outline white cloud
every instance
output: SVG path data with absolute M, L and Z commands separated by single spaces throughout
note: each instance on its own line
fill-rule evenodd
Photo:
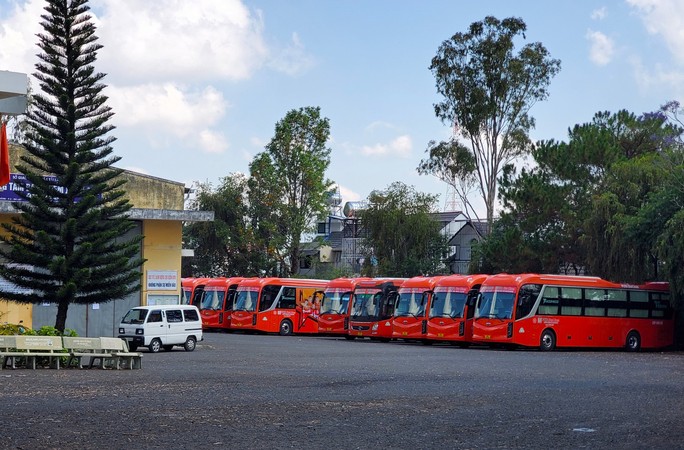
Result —
M 224 116 L 227 104 L 220 92 L 211 87 L 195 92 L 189 91 L 173 83 L 167 83 L 163 85 L 144 85 L 129 87 L 108 86 L 106 92 L 109 97 L 109 104 L 116 114 L 112 122 L 117 126 L 144 127 L 149 131 L 161 132 L 165 135 L 171 135 L 187 140 L 207 152 L 218 153 L 225 151 L 228 146 L 224 137 L 219 133 L 210 129 Z
M 397 126 L 389 122 L 381 121 L 374 121 L 366 127 L 365 131 L 369 132 L 386 129 L 389 130 L 397 130 L 398 128 Z
M 639 87 L 645 91 L 655 88 L 666 86 L 672 91 L 672 98 L 684 98 L 684 71 L 665 67 L 661 64 L 657 64 L 652 67 L 646 67 L 639 58 L 634 57 L 629 60 L 634 70 L 634 75 Z
M 292 76 L 298 75 L 308 70 L 315 64 L 315 60 L 311 55 L 307 53 L 303 44 L 297 33 L 293 33 L 291 43 L 286 47 L 279 50 L 275 50 L 269 62 L 269 66 L 275 70 L 286 74 Z
M 150 1 L 128 0 L 100 0 L 102 14 L 98 19 L 98 35 L 104 47 L 100 52 L 98 61 L 106 72 L 115 74 L 125 80 L 164 81 L 178 77 L 190 76 L 194 79 L 217 79 L 240 80 L 247 78 L 262 65 L 269 53 L 262 37 L 263 23 L 260 13 L 253 13 L 238 0 L 158 0 Z
M 13 3 L 13 10 L 0 25 L 0 66 L 4 70 L 32 73 L 37 60 L 35 55 L 38 51 L 36 34 L 43 31 L 40 25 L 40 15 L 44 13 L 44 8 L 46 4 L 44 0 L 31 0 L 21 3 Z
M 592 11 L 590 18 L 594 20 L 600 20 L 604 19 L 607 15 L 607 9 L 605 6 Z
M 684 3 L 680 0 L 627 0 L 629 4 L 633 7 L 644 23 L 649 33 L 662 36 L 671 53 L 680 64 L 684 64 Z
M 372 146 L 364 146 L 360 149 L 362 154 L 368 156 L 382 156 L 380 157 L 392 156 L 406 158 L 410 156 L 412 149 L 412 138 L 408 135 L 403 135 L 396 138 L 387 144 L 378 143 Z
M 136 173 L 145 175 L 149 175 L 149 172 L 142 168 L 135 166 L 127 166 L 122 168 L 125 170 L 131 171 Z
M 591 61 L 598 65 L 603 66 L 609 64 L 614 53 L 614 45 L 612 40 L 604 34 L 598 31 L 588 30 L 586 37 L 590 44 L 590 57 Z
M 347 202 L 352 201 L 358 201 L 362 200 L 362 196 L 356 192 L 342 185 L 338 185 L 338 186 L 342 200 L 342 205 Z

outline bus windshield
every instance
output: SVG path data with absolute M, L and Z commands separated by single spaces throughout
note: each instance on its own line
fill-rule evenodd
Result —
M 425 308 L 423 302 L 424 299 L 422 291 L 411 291 L 409 292 L 400 292 L 399 297 L 394 315 L 395 317 L 408 316 L 421 317 L 425 315 Z
M 201 302 L 200 309 L 207 310 L 222 310 L 225 293 L 224 291 L 213 290 L 209 290 L 205 288 L 204 294 Z
M 183 287 L 182 290 L 182 295 L 181 304 L 187 305 L 190 304 L 191 297 L 192 293 L 192 289 L 190 288 Z
M 338 290 L 333 290 L 331 291 L 326 291 L 320 308 L 320 314 L 346 314 L 348 310 L 348 305 L 351 292 L 342 292 Z
M 514 302 L 515 294 L 514 292 L 504 292 L 498 291 L 494 292 L 488 291 L 486 292 L 481 292 L 477 308 L 475 314 L 475 318 L 486 318 L 511 319 Z
M 355 293 L 353 308 L 351 315 L 353 317 L 375 317 L 379 315 L 380 309 L 380 302 L 381 294 L 380 290 L 373 292 L 366 290 L 362 293 Z
M 233 309 L 237 311 L 256 311 L 257 299 L 258 295 L 258 291 L 254 290 L 238 290 L 236 295 L 234 308 Z
M 439 317 L 462 318 L 467 297 L 467 293 L 448 292 L 435 292 L 431 304 L 429 316 L 430 318 Z

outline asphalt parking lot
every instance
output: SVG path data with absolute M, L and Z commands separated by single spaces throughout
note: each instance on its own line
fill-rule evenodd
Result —
M 174 351 L 143 355 L 143 370 L 0 370 L 0 448 L 28 449 L 59 448 L 161 448 L 168 449 L 227 448 L 279 449 L 284 448 L 488 448 L 684 448 L 684 354 L 652 352 L 635 354 L 612 351 L 563 351 L 544 353 L 534 350 L 501 350 L 392 342 L 350 341 L 336 338 L 207 333 L 195 352 Z

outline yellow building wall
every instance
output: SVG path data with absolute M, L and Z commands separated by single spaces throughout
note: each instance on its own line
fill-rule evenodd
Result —
M 142 298 L 142 305 L 147 305 L 148 295 L 173 295 L 180 296 L 181 284 L 180 280 L 181 268 L 182 222 L 176 221 L 146 220 L 143 224 L 143 258 L 147 260 L 143 267 Z M 148 276 L 150 271 L 155 272 L 175 272 L 176 278 L 176 290 L 148 289 Z
M 4 301 L 0 301 L 0 323 L 21 324 L 29 328 L 32 328 L 32 305 L 28 304 L 21 304 L 14 302 Z M 7 223 L 11 223 L 11 215 L 4 215 L 0 215 L 0 222 Z M 0 232 L 5 233 L 4 229 L 0 227 Z

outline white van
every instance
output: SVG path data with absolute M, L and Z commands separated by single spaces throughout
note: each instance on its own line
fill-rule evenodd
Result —
M 159 352 L 162 348 L 167 351 L 172 349 L 174 345 L 182 345 L 186 351 L 194 351 L 197 342 L 203 340 L 202 323 L 198 308 L 192 305 L 156 305 L 154 306 L 143 306 L 130 309 L 123 318 L 119 326 L 119 338 L 127 339 L 130 351 L 135 351 L 138 347 L 145 346 L 153 353 Z

